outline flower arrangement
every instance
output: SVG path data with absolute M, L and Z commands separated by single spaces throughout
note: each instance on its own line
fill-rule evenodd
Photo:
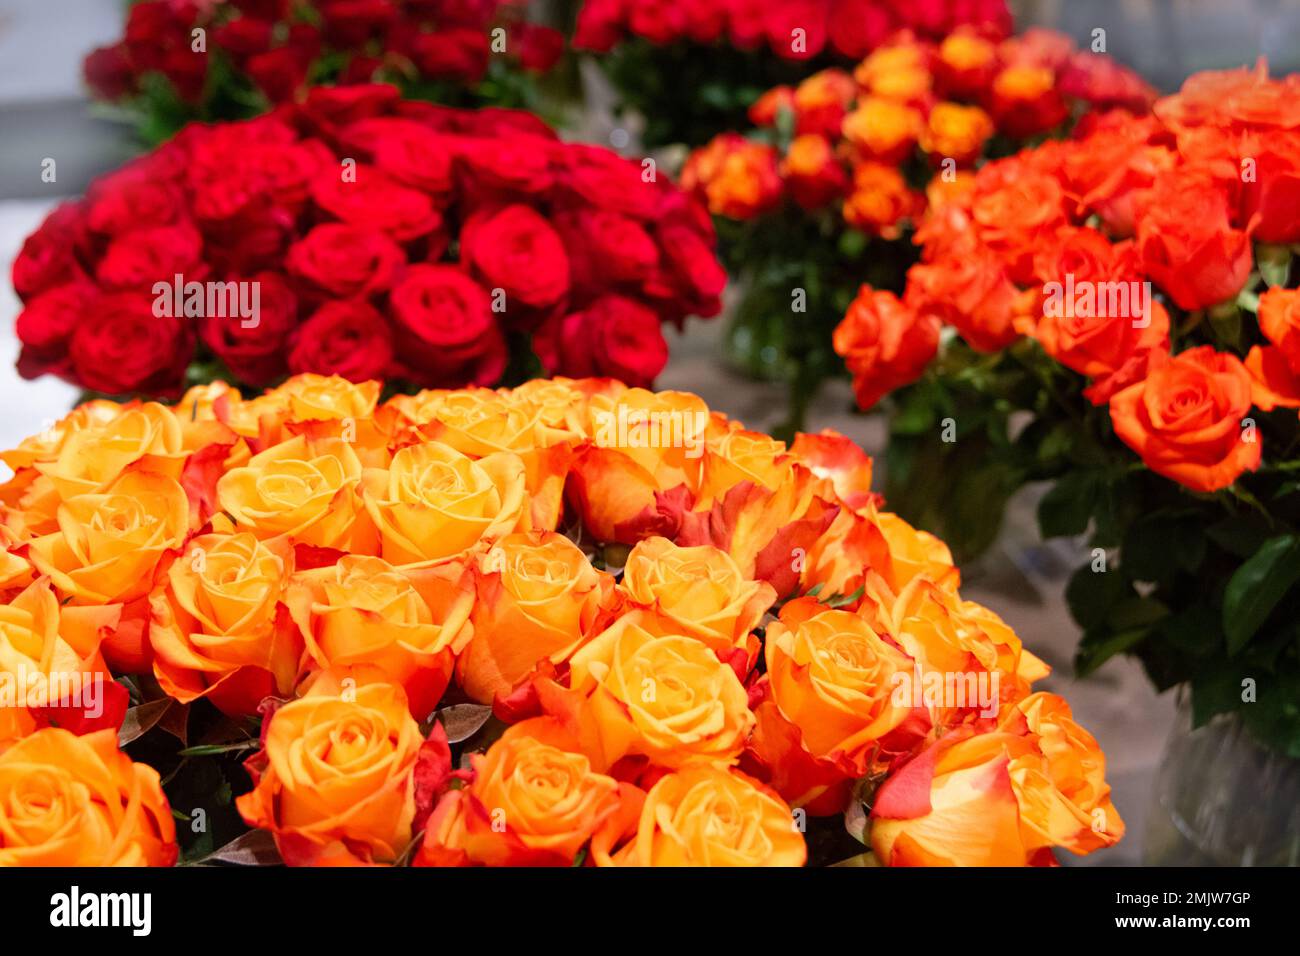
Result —
M 125 108 L 135 116 L 146 143 L 162 142 L 191 120 L 227 120 L 249 118 L 279 104 L 297 100 L 308 86 L 396 82 L 407 96 L 455 106 L 533 107 L 537 98 L 533 78 L 550 70 L 564 51 L 564 36 L 553 28 L 529 21 L 519 0 L 218 0 L 141 0 L 130 6 L 123 39 L 89 53 L 83 65 L 86 82 L 97 99 Z
M 651 148 L 681 143 L 692 147 L 702 145 L 719 131 L 740 127 L 748 109 L 763 91 L 782 83 L 793 83 L 819 68 L 858 61 L 896 32 L 904 29 L 926 39 L 939 40 L 958 27 L 971 26 L 995 40 L 1011 33 L 1011 17 L 1004 0 L 701 0 L 687 4 L 667 0 L 584 0 L 578 12 L 573 40 L 574 49 L 592 54 L 618 91 L 621 108 L 636 110 L 644 120 L 642 143 Z
M 1048 670 L 994 613 L 963 598 L 945 545 L 878 507 L 867 456 L 838 434 L 801 435 L 788 447 L 709 410 L 694 394 L 633 389 L 609 379 L 535 380 L 513 389 L 429 391 L 379 401 L 381 384 L 302 374 L 253 399 L 218 381 L 191 389 L 177 406 L 93 400 L 2 456 L 15 475 L 0 488 L 0 689 L 26 688 L 0 711 L 0 863 L 102 864 L 275 858 L 296 865 L 799 865 L 851 858 L 883 864 L 1050 864 L 1055 847 L 1082 854 L 1113 844 L 1124 832 L 1104 779 L 1104 754 L 1059 697 L 1031 688 Z
M 732 274 L 749 280 L 750 292 L 733 317 L 729 343 L 733 360 L 751 373 L 791 381 L 792 427 L 797 429 L 819 382 L 841 370 L 832 348 L 832 333 L 864 278 L 876 288 L 901 291 L 901 279 L 915 259 L 911 231 L 946 200 L 970 190 L 974 169 L 989 158 L 1004 156 L 1027 141 L 1091 125 L 1098 115 L 1115 108 L 1145 114 L 1155 94 L 1138 76 L 1102 54 L 1076 49 L 1069 37 L 1039 28 L 998 42 L 976 28 L 958 27 L 938 44 L 904 33 L 879 46 L 850 73 L 834 67 L 811 75 L 795 87 L 781 86 L 768 91 L 750 107 L 753 134 L 722 133 L 690 157 L 682 173 L 683 187 L 695 193 L 717 217 L 724 257 Z M 890 346 L 895 373 L 915 377 L 935 343 L 937 329 L 921 324 Z M 893 386 L 879 364 L 858 379 L 883 392 Z
M 338 373 L 356 381 L 385 376 L 409 385 L 450 387 L 522 380 L 541 368 L 573 375 L 610 375 L 645 385 L 668 359 L 660 324 L 718 312 L 725 274 L 713 255 L 714 235 L 707 213 L 646 163 L 638 165 L 601 148 L 560 142 L 535 116 L 512 110 L 461 111 L 403 100 L 391 85 L 313 88 L 304 102 L 246 122 L 190 126 L 166 145 L 93 183 L 84 199 L 57 207 L 26 243 L 13 266 L 13 282 L 25 306 L 17 320 L 22 375 L 56 374 L 95 393 L 177 396 L 190 383 L 220 376 L 261 387 L 296 372 Z
M 1092 560 L 1072 578 L 1066 595 L 1083 633 L 1078 665 L 1086 673 L 1121 651 L 1137 654 L 1160 689 L 1187 683 L 1198 725 L 1216 713 L 1236 712 L 1262 741 L 1293 756 L 1300 754 L 1300 669 L 1291 628 L 1300 604 L 1300 558 L 1294 478 L 1300 444 L 1300 365 L 1293 328 L 1300 319 L 1293 260 L 1300 234 L 1296 198 L 1300 193 L 1300 76 L 1270 79 L 1263 63 L 1252 69 L 1196 74 L 1145 118 L 1112 114 L 1081 139 L 1044 145 L 983 167 L 966 193 L 950 201 L 922 227 L 923 261 L 911 269 L 904 296 L 864 287 L 835 335 L 865 407 L 910 381 L 895 394 L 891 458 L 901 511 L 930 527 L 950 528 L 983 514 L 985 529 L 996 530 L 1005 496 L 1028 480 L 1053 481 L 1038 511 L 1043 536 L 1091 534 Z

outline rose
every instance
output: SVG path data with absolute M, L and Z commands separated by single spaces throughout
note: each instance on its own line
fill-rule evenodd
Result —
M 555 65 L 564 53 L 565 41 L 563 33 L 551 27 L 525 23 L 518 27 L 517 47 L 520 64 L 525 70 L 536 73 L 545 73 Z
M 174 182 L 175 172 L 162 154 L 155 153 L 138 160 L 93 182 L 87 190 L 85 202 L 85 224 L 95 232 L 114 237 L 145 227 L 164 227 L 175 223 L 184 208 L 185 198 L 179 186 Z M 186 234 L 185 239 L 192 244 L 194 236 Z
M 68 202 L 60 204 L 49 214 L 36 231 L 26 238 L 12 266 L 11 274 L 14 290 L 25 300 L 42 291 L 73 280 L 81 271 L 76 258 L 76 245 L 85 230 L 78 204 Z
M 156 315 L 149 297 L 132 293 L 116 293 L 93 298 L 91 306 L 96 319 L 81 322 L 73 333 L 69 350 L 74 380 L 86 388 L 110 394 L 127 394 L 135 392 L 169 395 L 179 394 L 185 369 L 192 349 L 192 331 L 183 317 Z
M 303 636 L 307 651 L 318 669 L 378 677 L 404 688 L 413 717 L 424 720 L 437 704 L 451 676 L 454 655 L 462 649 L 471 631 L 468 623 L 474 596 L 472 582 L 464 568 L 456 564 L 430 569 L 400 571 L 378 558 L 348 553 L 335 564 L 297 573 L 285 593 L 285 603 Z
M 638 542 L 627 557 L 619 588 L 631 604 L 645 611 L 641 624 L 655 633 L 684 635 L 698 639 L 718 653 L 725 655 L 740 647 L 756 655 L 757 643 L 751 633 L 778 597 L 773 587 L 765 582 L 746 580 L 733 559 L 724 551 L 711 546 L 679 547 L 664 537 L 650 537 Z
M 704 317 L 716 315 L 721 309 L 721 294 L 727 283 L 726 272 L 714 257 L 715 247 L 712 232 L 706 238 L 694 225 L 673 224 L 662 226 L 659 231 L 659 245 L 662 250 L 663 268 L 660 274 L 651 277 L 644 288 L 645 293 L 655 299 L 661 315 L 680 321 L 689 311 Z M 700 207 L 691 210 L 704 214 Z
M 937 316 L 912 309 L 891 293 L 863 285 L 834 332 L 833 347 L 844 359 L 853 379 L 859 407 L 870 408 L 887 393 L 917 380 L 938 350 L 940 323 Z
M 933 107 L 925 124 L 920 130 L 919 139 L 921 148 L 932 156 L 932 162 L 950 158 L 960 165 L 974 162 L 983 152 L 986 142 L 994 134 L 994 125 L 991 118 L 979 107 L 962 105 L 950 102 L 940 102 Z
M 30 299 L 19 314 L 15 323 L 15 333 L 24 347 L 18 363 L 20 373 L 26 378 L 33 378 L 48 371 L 69 372 L 67 354 L 70 341 L 77 327 L 88 313 L 90 304 L 96 295 L 94 287 L 88 283 L 75 282 L 47 290 Z
M 254 385 L 266 385 L 283 376 L 287 369 L 286 344 L 297 322 L 297 300 L 286 281 L 276 272 L 263 272 L 246 281 L 256 283 L 258 290 L 258 309 L 255 323 L 240 316 L 205 316 L 199 323 L 199 333 L 204 342 L 226 365 L 236 378 Z
M 595 736 L 593 757 L 600 768 L 609 768 L 625 756 L 641 754 L 660 767 L 678 767 L 697 762 L 732 764 L 737 760 L 754 722 L 745 689 L 732 666 L 722 662 L 708 645 L 696 639 L 679 635 L 657 636 L 646 629 L 644 615 L 632 611 L 584 645 L 570 659 L 570 681 L 572 692 L 584 698 L 581 707 Z
M 930 98 L 933 78 L 928 65 L 929 51 L 920 44 L 901 35 L 897 41 L 877 48 L 855 68 L 852 77 L 862 89 L 874 95 L 909 103 L 923 103 Z
M 654 270 L 660 258 L 659 248 L 650 234 L 641 223 L 629 217 L 605 210 L 582 208 L 557 214 L 555 224 L 563 239 L 570 263 L 573 286 L 577 290 L 602 290 L 612 279 L 618 282 L 637 282 L 645 280 Z
M 254 790 L 236 799 L 236 805 L 248 825 L 271 831 L 282 857 L 292 865 L 358 865 L 395 862 L 410 841 L 415 809 L 413 773 L 423 740 L 401 688 L 381 683 L 364 684 L 345 696 L 338 682 L 320 681 L 303 697 L 282 706 L 270 717 L 261 759 L 250 768 L 256 778 Z
M 592 857 L 600 866 L 803 866 L 807 855 L 806 844 L 789 806 L 770 789 L 738 771 L 703 764 L 663 776 L 645 796 L 639 814 L 617 819 L 626 827 L 611 825 L 592 838 Z
M 319 207 L 344 222 L 360 228 L 377 229 L 399 242 L 408 242 L 428 235 L 441 227 L 442 218 L 427 193 L 398 184 L 374 167 L 359 165 L 353 170 L 355 177 L 317 176 L 311 191 L 312 198 Z
M 332 437 L 315 439 L 300 434 L 255 454 L 245 465 L 229 469 L 216 483 L 218 507 L 234 522 L 237 531 L 249 531 L 261 538 L 285 538 L 291 543 L 365 553 L 374 548 L 374 531 L 363 521 L 358 528 L 358 516 L 364 512 L 356 492 L 363 466 L 351 442 Z
M 1171 357 L 1161 351 L 1152 354 L 1146 377 L 1110 398 L 1110 416 L 1117 436 L 1139 454 L 1148 468 L 1195 491 L 1211 492 L 1231 485 L 1241 473 L 1257 469 L 1261 459 L 1261 442 L 1242 428 L 1251 406 L 1251 376 L 1236 356 L 1216 352 L 1212 346 L 1200 346 Z
M 552 168 L 553 151 L 551 138 L 512 134 L 491 138 L 467 137 L 457 141 L 456 155 L 461 187 L 478 203 L 497 205 L 515 196 L 522 198 L 542 196 L 552 187 L 555 177 Z
M 896 22 L 894 12 L 889 8 L 880 6 L 869 0 L 832 0 L 827 27 L 827 35 L 835 51 L 851 60 L 860 60 L 881 43 L 892 32 Z
M 68 416 L 62 440 L 50 456 L 40 456 L 34 463 L 35 469 L 51 481 L 61 499 L 104 489 L 131 466 L 179 479 L 188 453 L 183 448 L 184 437 L 180 421 L 170 408 L 153 402 L 122 405 L 104 402 L 85 407 L 92 413 Z
M 413 379 L 444 384 L 492 384 L 502 375 L 508 358 L 505 341 L 496 323 L 488 293 L 460 270 L 447 265 L 414 265 L 407 270 L 390 295 L 390 309 L 393 319 L 397 360 Z
M 737 134 L 725 133 L 716 137 L 704 148 L 693 153 L 683 170 L 681 180 L 683 189 L 697 193 L 706 203 L 710 213 L 740 220 L 756 218 L 779 204 L 783 188 L 774 147 L 747 141 Z
M 852 77 L 841 69 L 830 68 L 822 70 L 803 80 L 793 91 L 792 103 L 795 114 L 795 131 L 798 135 L 819 134 L 838 140 L 847 108 L 858 92 Z
M 105 289 L 141 291 L 152 288 L 156 282 L 171 280 L 174 275 L 181 274 L 192 280 L 201 280 L 206 272 L 202 264 L 202 238 L 190 223 L 179 223 L 174 225 L 154 226 L 135 230 L 114 238 L 109 244 L 96 268 L 96 278 Z
M 581 550 L 562 534 L 549 531 L 506 535 L 481 555 L 473 567 L 478 597 L 472 615 L 473 638 L 457 660 L 458 683 L 472 699 L 487 703 L 499 694 L 507 694 L 543 660 L 559 665 L 568 659 L 579 646 L 608 624 L 613 606 L 614 583 L 612 577 L 593 568 Z
M 997 59 L 996 44 L 977 31 L 969 28 L 958 28 L 943 39 L 938 50 L 936 68 L 944 90 L 950 95 L 971 99 L 989 88 L 992 82 Z
M 862 618 L 843 610 L 830 610 L 811 599 L 799 599 L 783 606 L 779 620 L 767 626 L 766 660 L 772 698 L 786 720 L 801 729 L 804 748 L 817 759 L 837 764 L 858 777 L 867 771 L 872 747 L 902 726 L 914 712 L 909 701 L 898 700 L 896 692 L 900 680 L 912 678 L 913 662 L 902 650 L 882 637 Z
M 844 117 L 842 131 L 844 138 L 862 150 L 865 156 L 887 165 L 896 165 L 911 154 L 924 127 L 924 119 L 920 112 L 904 103 L 881 97 L 866 97 L 859 100 L 854 110 Z
M 147 636 L 154 652 L 153 672 L 166 693 L 184 704 L 205 696 L 222 711 L 233 716 L 252 715 L 266 695 L 290 696 L 302 651 L 302 641 L 288 617 L 277 608 L 292 569 L 293 555 L 286 545 L 274 541 L 260 542 L 252 535 L 215 532 L 194 537 L 160 577 L 149 597 L 152 616 Z
M 58 532 L 36 538 L 29 543 L 29 557 L 35 567 L 50 578 L 64 599 L 83 604 L 109 604 L 130 601 L 145 595 L 152 586 L 154 571 L 165 552 L 182 546 L 189 531 L 190 503 L 183 488 L 172 478 L 141 471 L 127 471 L 101 492 L 86 493 L 68 498 L 58 508 Z
M 855 511 L 879 500 L 871 490 L 873 471 L 873 460 L 852 439 L 831 429 L 824 429 L 817 433 L 797 433 L 789 451 L 819 478 L 830 481 L 836 497 L 851 509 Z
M 1011 279 L 1022 285 L 1032 285 L 1034 280 L 1034 256 L 1040 246 L 1049 240 L 1066 221 L 1064 213 L 1065 196 L 1056 176 L 1032 167 L 1027 160 L 1014 158 L 985 166 L 978 172 L 976 192 L 970 206 L 970 217 L 982 241 L 1001 258 Z
M 119 100 L 130 93 L 134 85 L 134 77 L 129 56 L 124 45 L 119 43 L 94 49 L 83 61 L 83 76 L 87 84 L 97 97 L 111 101 Z
M 589 0 L 579 8 L 573 43 L 575 49 L 603 53 L 608 53 L 622 37 L 623 29 L 621 0 Z
M 794 138 L 787 151 L 781 170 L 794 200 L 806 209 L 815 209 L 827 204 L 844 193 L 848 186 L 848 179 L 843 167 L 835 156 L 830 143 L 823 135 L 805 134 Z
M 1019 338 L 1013 322 L 1017 313 L 1017 291 L 997 256 L 981 243 L 967 243 L 942 255 L 931 262 L 914 265 L 908 272 L 908 286 L 904 301 L 922 314 L 934 315 L 944 324 L 953 325 L 972 347 L 985 352 L 996 352 Z
M 534 348 L 544 365 L 554 373 L 573 376 L 610 376 L 632 385 L 649 385 L 668 362 L 668 347 L 662 336 L 659 317 L 639 302 L 619 295 L 605 295 L 584 309 L 552 320 L 539 330 L 534 340 Z
M 433 79 L 449 79 L 473 86 L 478 83 L 486 72 L 490 53 L 488 36 L 485 31 L 467 28 L 452 28 L 417 34 L 412 41 L 412 58 L 422 73 Z
M 1061 124 L 1069 116 L 1069 107 L 1057 84 L 1055 72 L 1050 68 L 1029 62 L 1009 64 L 994 77 L 991 92 L 990 110 L 999 129 L 1017 139 L 1026 139 L 1048 131 Z
M 0 853 L 0 866 L 173 866 L 178 855 L 173 819 L 156 770 L 135 762 L 118 750 L 116 729 L 105 729 L 79 737 L 64 729 L 46 727 L 0 751 Z
M 288 358 L 289 369 L 295 373 L 313 371 L 338 375 L 358 382 L 385 377 L 394 360 L 390 329 L 379 312 L 363 301 L 328 302 L 296 329 L 290 339 L 291 349 Z
M 466 789 L 450 791 L 438 805 L 427 823 L 425 840 L 415 861 L 417 867 L 471 863 L 498 866 L 538 865 L 571 866 L 583 845 L 619 809 L 621 785 L 613 778 L 594 771 L 589 759 L 581 753 L 576 737 L 559 722 L 547 716 L 526 720 L 510 727 L 484 754 L 471 754 L 470 763 L 475 779 Z
M 305 83 L 311 66 L 310 59 L 303 56 L 300 51 L 289 45 L 252 54 L 243 62 L 243 67 L 255 86 L 273 103 L 281 103 L 292 100 Z
M 363 476 L 362 493 L 365 506 L 380 534 L 380 555 L 394 565 L 430 565 L 459 556 L 480 545 L 487 546 L 526 523 L 525 468 L 518 455 L 502 452 L 475 460 L 438 441 L 400 448 L 386 471 L 371 469 Z
M 1270 287 L 1260 295 L 1257 313 L 1260 329 L 1267 338 L 1282 354 L 1291 370 L 1300 374 L 1300 290 Z
M 994 866 L 1051 865 L 1051 846 L 1061 846 L 1081 854 L 1119 841 L 1125 825 L 1112 805 L 1104 778 L 1104 759 L 1093 737 L 1073 722 L 1068 706 L 1055 695 L 1037 693 L 1024 700 L 1006 716 L 995 732 L 977 733 L 965 726 L 932 745 L 888 779 L 879 790 L 872 810 L 871 841 L 876 858 L 889 866 L 949 865 Z M 970 826 L 972 818 L 982 821 L 977 829 Z
M 1145 270 L 1182 310 L 1203 309 L 1235 298 L 1246 283 L 1253 264 L 1250 236 L 1230 224 L 1228 200 L 1221 187 L 1213 180 L 1176 170 L 1158 177 L 1151 189 L 1138 204 L 1137 243 Z
M 386 235 L 366 226 L 326 223 L 315 227 L 288 248 L 285 258 L 285 268 L 289 274 L 299 280 L 304 292 L 321 297 L 351 298 L 370 295 L 389 288 L 405 259 L 402 249 Z
M 487 288 L 504 290 L 506 304 L 505 317 L 512 325 L 526 325 L 529 312 L 544 312 L 563 304 L 569 289 L 569 264 L 562 240 L 552 227 L 532 207 L 516 204 L 495 211 L 476 214 L 466 222 L 462 232 L 461 260 Z
M 47 722 L 46 708 L 51 708 L 60 720 L 75 706 L 83 707 L 83 720 L 95 720 L 90 714 L 95 702 L 87 698 L 86 685 L 98 681 L 100 717 L 120 720 L 126 708 L 111 714 L 113 704 L 104 688 L 112 685 L 112 677 L 99 653 L 103 632 L 117 626 L 121 608 L 64 606 L 46 578 L 39 578 L 26 584 L 0 608 L 0 678 L 16 687 L 13 700 L 0 707 L 0 750 L 7 741 L 25 737 Z M 59 694 L 71 677 L 82 681 L 83 698 L 69 700 Z
M 853 226 L 888 239 L 896 239 L 901 233 L 903 221 L 920 212 L 923 197 L 909 188 L 907 182 L 897 168 L 874 161 L 860 162 L 854 169 L 852 189 L 844 204 L 843 213 L 846 222 Z

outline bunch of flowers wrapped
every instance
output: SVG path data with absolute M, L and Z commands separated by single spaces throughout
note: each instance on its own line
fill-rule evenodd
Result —
M 893 388 L 918 380 L 895 396 L 894 451 L 902 511 L 932 527 L 953 527 L 982 512 L 995 529 L 1004 496 L 1029 479 L 1054 480 L 1038 512 L 1044 536 L 1092 534 L 1093 559 L 1072 578 L 1068 597 L 1084 633 L 1079 664 L 1088 671 L 1121 650 L 1137 653 L 1160 688 L 1189 681 L 1197 720 L 1235 709 L 1268 744 L 1300 755 L 1300 671 L 1292 629 L 1300 600 L 1300 514 L 1295 497 L 1300 399 L 1300 296 L 1292 263 L 1300 236 L 1300 75 L 1271 80 L 1263 63 L 1252 69 L 1196 74 L 1145 118 L 1112 115 L 1077 141 L 1045 145 L 981 168 L 969 191 L 948 203 L 920 231 L 925 260 L 911 270 L 904 296 L 864 287 L 836 334 L 836 344 L 856 376 L 859 400 L 868 407 Z
M 17 320 L 23 376 L 52 372 L 95 393 L 179 396 L 185 384 L 221 376 L 262 387 L 297 372 L 338 373 L 353 380 L 386 377 L 421 386 L 493 385 L 505 377 L 521 382 L 540 357 L 546 369 L 574 375 L 611 375 L 642 385 L 659 373 L 668 356 L 660 324 L 718 312 L 725 274 L 713 255 L 714 237 L 708 214 L 647 162 L 639 165 L 601 148 L 563 143 L 532 114 L 502 110 L 463 111 L 403 100 L 391 85 L 315 88 L 304 102 L 249 121 L 190 127 L 155 151 L 93 183 L 84 199 L 57 207 L 26 243 L 13 266 L 14 286 L 25 305 Z
M 872 858 L 880 864 L 1050 864 L 1056 847 L 1080 854 L 1113 844 L 1124 833 L 1104 779 L 1104 755 L 1060 697 L 1031 688 L 1048 670 L 994 613 L 958 596 L 958 575 L 942 543 L 881 509 L 870 489 L 871 461 L 842 435 L 800 435 L 791 448 L 724 418 L 689 393 L 653 393 L 605 379 L 535 380 L 511 390 L 428 391 L 379 403 L 380 384 L 304 375 L 250 400 L 222 382 L 193 388 L 176 407 L 94 400 L 2 456 L 15 474 L 1 489 L 0 680 L 28 691 L 0 711 L 0 863 L 171 863 L 183 853 L 222 861 L 275 856 L 295 865 L 796 865 Z
M 1146 114 L 1155 95 L 1144 81 L 1103 54 L 1077 49 L 1066 36 L 1038 28 L 999 42 L 975 28 L 960 27 L 936 44 L 907 33 L 893 37 L 849 72 L 834 67 L 809 76 L 796 87 L 780 86 L 765 93 L 750 109 L 753 134 L 722 133 L 691 156 L 682 172 L 683 187 L 696 193 L 718 219 L 725 258 L 732 273 L 750 279 L 750 294 L 736 312 L 730 335 L 733 360 L 753 373 L 792 379 L 795 428 L 818 382 L 840 370 L 831 348 L 831 333 L 865 277 L 875 286 L 901 292 L 901 280 L 916 254 L 909 240 L 912 228 L 948 199 L 970 190 L 975 166 L 989 158 L 1006 155 L 1025 141 L 1060 132 L 1081 121 L 1083 130 L 1112 108 Z
M 123 39 L 87 55 L 83 75 L 96 98 L 131 110 L 147 143 L 161 142 L 190 120 L 223 120 L 247 118 L 300 97 L 306 87 L 320 84 L 398 83 L 409 96 L 457 106 L 533 106 L 536 98 L 532 78 L 550 70 L 563 52 L 564 36 L 553 28 L 527 21 L 521 0 L 174 0 L 141 0 L 130 6 Z
M 1009 35 L 1013 23 L 1004 0 L 700 0 L 685 4 L 672 0 L 584 0 L 578 13 L 573 41 L 574 49 L 594 54 L 620 95 L 621 108 L 637 110 L 646 125 L 641 140 L 651 148 L 680 143 L 697 147 L 719 131 L 741 126 L 747 109 L 762 92 L 778 84 L 794 82 L 821 67 L 860 60 L 897 31 L 908 30 L 923 38 L 938 40 L 959 27 L 971 26 L 995 40 Z

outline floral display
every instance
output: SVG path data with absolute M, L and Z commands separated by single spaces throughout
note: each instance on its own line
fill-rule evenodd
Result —
M 611 375 L 635 384 L 649 384 L 668 360 L 661 323 L 717 314 L 726 277 L 714 254 L 714 233 L 706 211 L 647 163 L 637 164 L 600 147 L 564 143 L 531 114 L 505 110 L 463 111 L 403 100 L 391 85 L 313 89 L 302 103 L 242 122 L 190 126 L 162 147 L 92 183 L 85 198 L 58 206 L 25 244 L 12 269 L 14 287 L 25 306 L 16 321 L 22 375 L 55 374 L 94 393 L 177 397 L 186 385 L 221 377 L 261 388 L 300 371 L 342 375 L 356 381 L 384 377 L 404 387 L 514 384 L 542 370 L 578 376 Z
M 620 95 L 622 108 L 636 110 L 644 124 L 643 141 L 649 148 L 678 143 L 699 147 L 719 131 L 738 128 L 747 110 L 763 91 L 782 83 L 793 83 L 820 68 L 858 61 L 898 31 L 909 31 L 922 39 L 939 40 L 960 27 L 972 27 L 993 40 L 1008 36 L 1013 25 L 1005 0 L 697 0 L 688 4 L 671 0 L 583 0 L 577 15 L 573 44 L 576 50 L 594 55 Z
M 820 380 L 839 371 L 830 338 L 864 278 L 876 289 L 901 292 L 901 278 L 916 257 L 910 240 L 914 229 L 948 201 L 971 190 L 975 169 L 987 159 L 1006 155 L 1025 142 L 1071 129 L 1088 130 L 1110 109 L 1145 114 L 1155 95 L 1143 80 L 1102 54 L 1076 49 L 1068 37 L 1038 28 L 999 42 L 977 28 L 959 27 L 936 43 L 904 33 L 884 42 L 851 71 L 829 67 L 792 86 L 771 88 L 751 106 L 752 135 L 724 132 L 690 156 L 681 179 L 716 215 L 729 270 L 751 286 L 746 300 L 736 311 L 730 336 L 733 359 L 751 373 L 791 380 L 794 428 Z M 938 343 L 938 323 L 911 323 L 902 337 L 879 343 L 888 358 L 865 367 L 857 354 L 875 348 L 870 330 L 861 344 L 848 340 L 870 323 L 846 323 L 836 350 L 848 357 L 862 389 L 884 392 L 916 375 Z
M 791 446 L 745 429 L 686 392 L 652 392 L 604 378 L 533 380 L 512 389 L 431 390 L 381 401 L 381 384 L 304 374 L 252 398 L 221 381 L 191 388 L 176 405 L 92 400 L 0 456 L 15 474 L 0 489 L 0 692 L 0 863 L 81 865 L 278 859 L 292 865 L 794 866 L 852 861 L 885 865 L 1051 865 L 1060 851 L 1082 855 L 1114 844 L 1125 831 L 1105 783 L 1103 752 L 1060 697 L 1032 687 L 1048 670 L 994 612 L 963 598 L 947 547 L 885 510 L 871 490 L 871 459 L 837 433 L 800 434 Z
M 551 69 L 564 51 L 564 36 L 554 28 L 529 21 L 520 0 L 158 0 L 141 0 L 130 5 L 122 39 L 88 54 L 83 67 L 86 82 L 98 99 L 125 107 L 135 114 L 146 142 L 160 143 L 191 119 L 224 120 L 247 118 L 301 97 L 309 86 L 396 82 L 408 96 L 456 106 L 533 106 L 536 97 L 532 78 Z
M 1094 558 L 1072 578 L 1067 597 L 1084 634 L 1079 657 L 1085 673 L 1118 652 L 1137 653 L 1160 688 L 1189 682 L 1198 724 L 1219 712 L 1238 711 L 1258 737 L 1292 755 L 1300 754 L 1300 723 L 1294 710 L 1300 678 L 1293 637 L 1300 564 L 1295 481 L 1300 383 L 1294 328 L 1300 316 L 1293 259 L 1300 232 L 1299 76 L 1271 79 L 1263 62 L 1254 68 L 1196 74 L 1145 118 L 1112 113 L 1075 140 L 1049 143 L 985 166 L 917 232 L 924 260 L 910 270 L 904 295 L 865 286 L 835 334 L 865 407 L 895 389 L 891 483 L 902 512 L 932 528 L 979 528 L 969 550 L 978 550 L 995 532 L 1006 495 L 1030 479 L 1055 482 L 1038 510 L 1044 536 L 1088 534 Z

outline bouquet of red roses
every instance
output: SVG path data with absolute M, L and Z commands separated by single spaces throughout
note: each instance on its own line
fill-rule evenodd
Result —
M 575 49 L 592 53 L 618 92 L 622 110 L 635 110 L 644 119 L 643 143 L 651 148 L 678 143 L 697 147 L 721 130 L 738 128 L 745 120 L 745 111 L 763 91 L 779 84 L 796 82 L 818 68 L 856 62 L 901 29 L 925 39 L 940 39 L 963 24 L 973 26 L 996 40 L 1011 33 L 1012 21 L 1004 0 L 698 0 L 689 4 L 673 0 L 585 0 L 578 14 L 573 42 Z
M 142 0 L 131 5 L 122 40 L 89 53 L 83 66 L 86 80 L 97 99 L 127 107 L 137 117 L 145 142 L 158 143 L 192 119 L 219 120 L 246 118 L 297 98 L 308 85 L 393 82 L 408 96 L 456 106 L 534 106 L 533 76 L 549 71 L 564 51 L 564 37 L 558 30 L 528 21 L 522 0 L 156 0 Z
M 995 532 L 1006 495 L 1031 479 L 1053 482 L 1038 510 L 1044 537 L 1090 535 L 1092 558 L 1071 580 L 1066 597 L 1084 633 L 1078 663 L 1085 673 L 1119 652 L 1136 653 L 1160 688 L 1187 683 L 1197 724 L 1232 711 L 1264 742 L 1292 756 L 1300 754 L 1300 667 L 1293 627 L 1300 605 L 1300 512 L 1295 476 L 1300 446 L 1300 301 L 1294 259 L 1300 236 L 1300 75 L 1271 80 L 1263 63 L 1254 69 L 1196 74 L 1144 118 L 1113 114 L 1079 140 L 1045 145 L 981 168 L 969 192 L 944 206 L 919 232 L 924 261 L 911 269 L 904 296 L 864 287 L 836 336 L 866 404 L 911 381 L 895 394 L 890 479 L 902 512 L 930 527 L 963 529 L 974 515 Z
M 715 258 L 712 226 L 703 208 L 656 172 L 651 160 L 639 165 L 598 147 L 564 143 L 530 113 L 497 110 L 463 111 L 402 100 L 393 86 L 360 85 L 311 91 L 305 101 L 254 120 L 208 126 L 194 124 L 156 151 L 94 182 L 83 199 L 59 206 L 27 241 L 13 265 L 14 286 L 25 305 L 16 322 L 24 377 L 53 373 L 96 393 L 176 394 L 189 382 L 227 376 L 254 385 L 270 384 L 293 372 L 338 373 L 358 381 L 381 376 L 416 385 L 449 387 L 520 379 L 540 367 L 568 374 L 616 375 L 635 384 L 650 382 L 668 360 L 660 323 L 716 314 L 726 276 Z
M 747 293 L 734 312 L 728 336 L 730 359 L 750 374 L 790 381 L 792 426 L 796 428 L 820 381 L 843 370 L 832 350 L 832 333 L 862 281 L 896 292 L 915 257 L 911 231 L 945 201 L 970 190 L 978 165 L 1043 135 L 1057 135 L 1112 108 L 1145 114 L 1155 94 L 1142 79 L 1103 54 L 1077 49 L 1067 36 L 1037 28 L 999 42 L 976 28 L 959 27 L 938 44 L 904 33 L 892 37 L 849 72 L 833 68 L 813 74 L 794 87 L 780 85 L 764 94 L 749 110 L 755 129 L 748 134 L 725 132 L 691 155 L 682 171 L 682 186 L 696 194 L 717 217 L 723 256 L 733 276 L 747 280 Z M 898 371 L 918 375 L 938 331 L 922 325 L 896 347 Z M 860 376 L 864 388 L 890 388 L 877 366 L 872 376 Z M 920 365 L 907 364 L 920 351 Z

